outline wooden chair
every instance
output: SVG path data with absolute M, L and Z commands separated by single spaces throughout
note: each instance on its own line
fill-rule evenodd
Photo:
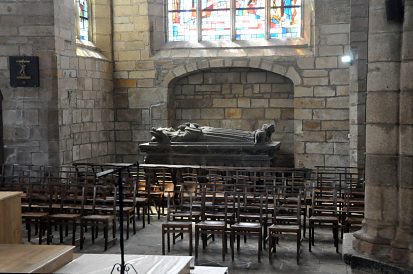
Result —
M 261 259 L 263 236 L 263 226 L 265 222 L 265 214 L 268 203 L 266 198 L 266 194 L 260 193 L 255 193 L 245 192 L 241 193 L 240 192 L 232 194 L 235 199 L 237 215 L 236 213 L 236 223 L 231 224 L 230 231 L 231 259 L 234 260 L 234 246 L 235 236 L 237 236 L 237 250 L 239 253 L 240 247 L 240 235 L 248 236 L 253 235 L 258 235 L 258 263 Z
M 49 204 L 49 190 L 47 184 L 41 184 L 36 180 L 28 183 L 27 188 L 27 194 L 26 199 L 27 205 L 24 207 L 22 207 L 22 215 L 21 213 L 22 220 L 26 227 L 27 231 L 28 241 L 31 242 L 31 225 L 34 224 L 35 226 L 35 235 L 39 235 L 39 244 L 42 244 L 42 238 L 47 228 L 47 223 Z
M 296 250 L 297 264 L 299 264 L 299 260 L 301 249 L 301 241 L 302 243 L 301 232 L 302 229 L 301 224 L 301 203 L 302 199 L 301 197 L 301 193 L 288 193 L 284 191 L 274 195 L 274 209 L 272 219 L 273 224 L 268 228 L 268 241 L 269 245 L 268 250 L 269 260 L 272 264 L 272 251 L 276 252 L 276 244 L 278 244 L 279 238 L 289 237 L 293 236 L 296 240 Z
M 136 180 L 137 187 L 136 202 L 136 211 L 139 219 L 141 213 L 140 212 L 141 207 L 142 209 L 142 225 L 144 229 L 145 227 L 145 213 L 147 216 L 147 221 L 149 225 L 150 223 L 150 188 L 149 181 L 147 180 L 145 172 L 141 171 L 139 171 L 135 178 Z
M 201 187 L 202 193 L 202 220 L 195 224 L 195 258 L 198 258 L 199 237 L 202 236 L 203 248 L 205 250 L 207 243 L 208 235 L 219 235 L 222 239 L 222 258 L 225 262 L 225 255 L 227 248 L 227 239 L 226 232 L 229 224 L 233 223 L 233 213 L 234 204 L 228 204 L 228 194 L 224 192 L 223 197 L 214 191 L 211 186 L 212 185 L 205 184 Z
M 313 189 L 312 200 L 312 205 L 310 210 L 309 221 L 309 250 L 311 253 L 311 246 L 314 245 L 314 228 L 317 226 L 321 227 L 323 226 L 332 228 L 333 233 L 334 245 L 336 248 L 336 252 L 338 252 L 338 233 L 339 219 L 337 215 L 337 191 L 334 183 L 326 183 L 317 187 Z
M 356 180 L 349 183 L 345 192 L 343 213 L 342 220 L 341 238 L 344 232 L 349 232 L 353 227 L 360 228 L 364 217 L 365 194 L 364 183 L 363 181 Z
M 80 249 L 82 249 L 84 244 L 84 231 L 89 225 L 91 226 L 92 240 L 93 244 L 98 235 L 98 230 L 99 226 L 103 226 L 105 244 L 104 245 L 104 250 L 107 250 L 109 234 L 108 236 L 108 231 L 112 226 L 112 241 L 116 241 L 116 199 L 112 199 L 106 200 L 107 197 L 111 197 L 112 193 L 116 191 L 114 185 L 89 185 L 85 185 L 85 215 L 80 218 Z
M 175 240 L 179 237 L 183 238 L 184 233 L 189 233 L 189 255 L 192 256 L 193 243 L 192 242 L 192 223 L 193 219 L 192 212 L 192 203 L 193 191 L 181 191 L 181 195 L 187 194 L 185 196 L 189 198 L 189 211 L 186 211 L 186 207 L 184 212 L 182 209 L 186 206 L 181 202 L 180 204 L 181 210 L 172 210 L 171 206 L 170 197 L 173 196 L 166 193 L 167 199 L 167 222 L 162 224 L 162 254 L 165 255 L 165 234 L 167 237 L 167 249 L 170 253 L 170 234 L 172 234 L 173 244 L 175 244 Z
M 52 225 L 58 225 L 59 227 L 60 243 L 63 243 L 63 226 L 66 226 L 66 236 L 68 236 L 67 228 L 68 224 L 72 226 L 72 245 L 75 245 L 77 223 L 82 215 L 84 198 L 83 195 L 83 186 L 76 184 L 67 184 L 61 181 L 60 184 L 52 184 L 49 186 L 51 190 L 50 194 L 51 196 L 50 212 L 51 212 L 48 216 L 47 243 L 50 244 L 52 241 L 51 229 Z

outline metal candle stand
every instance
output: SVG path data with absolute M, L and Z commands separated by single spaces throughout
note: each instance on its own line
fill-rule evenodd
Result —
M 111 274 L 116 270 L 118 272 L 122 274 L 127 273 L 132 269 L 137 274 L 139 274 L 132 264 L 127 263 L 125 264 L 124 253 L 124 249 L 123 226 L 123 198 L 123 187 L 122 170 L 133 166 L 133 164 L 125 165 L 118 165 L 114 164 L 115 168 L 104 171 L 97 174 L 97 178 L 104 176 L 115 173 L 118 173 L 118 181 L 117 179 L 119 198 L 119 208 L 120 230 L 120 240 L 121 258 L 121 262 L 114 265 L 111 271 Z M 137 172 L 139 175 L 139 164 L 137 161 Z

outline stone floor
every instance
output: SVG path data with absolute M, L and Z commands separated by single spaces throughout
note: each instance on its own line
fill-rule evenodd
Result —
M 266 249 L 259 264 L 257 260 L 257 240 L 253 238 L 249 238 L 246 244 L 241 240 L 241 249 L 239 254 L 235 253 L 235 259 L 232 263 L 229 249 L 224 263 L 221 258 L 221 239 L 219 238 L 214 242 L 210 241 L 207 248 L 203 251 L 201 246 L 199 253 L 199 258 L 196 262 L 196 265 L 210 266 L 225 266 L 229 268 L 229 273 L 235 273 L 239 274 L 248 273 L 255 273 L 259 274 L 270 273 L 351 273 L 351 268 L 344 263 L 340 254 L 336 253 L 332 239 L 332 234 L 330 230 L 320 228 L 316 230 L 316 243 L 311 253 L 308 250 L 308 241 L 306 237 L 302 244 L 302 251 L 299 265 L 296 264 L 295 245 L 295 241 L 287 239 L 281 241 L 277 247 L 277 254 L 273 255 L 273 264 L 269 263 L 267 251 Z M 161 225 L 165 218 L 158 220 L 156 216 L 152 216 L 151 223 L 143 229 L 140 221 L 137 222 L 138 228 L 136 235 L 132 235 L 129 239 L 125 241 L 125 254 L 143 254 L 158 255 L 162 254 L 161 247 Z M 91 242 L 90 232 L 87 232 L 84 249 L 80 250 L 78 246 L 75 250 L 76 253 L 104 253 L 102 233 L 93 245 Z M 183 240 L 179 240 L 172 248 L 170 255 L 188 255 L 188 238 L 187 235 Z M 120 253 L 119 239 L 116 243 L 110 245 L 106 253 Z M 58 243 L 58 233 L 54 232 L 55 238 L 53 243 Z M 70 237 L 66 237 L 65 243 L 70 245 Z M 35 243 L 37 239 L 33 237 L 32 242 Z

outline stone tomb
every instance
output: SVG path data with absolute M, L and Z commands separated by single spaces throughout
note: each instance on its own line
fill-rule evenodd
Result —
M 275 166 L 275 157 L 276 153 L 280 148 L 280 142 L 271 142 L 271 135 L 274 131 L 274 125 L 264 125 L 261 129 L 254 131 L 245 131 L 232 129 L 228 129 L 205 127 L 201 127 L 196 124 L 188 123 L 179 126 L 177 131 L 171 128 L 164 128 L 152 129 L 151 133 L 153 137 L 150 142 L 139 145 L 141 152 L 145 152 L 146 156 L 144 162 L 148 164 L 192 165 L 221 166 L 255 166 L 266 167 Z

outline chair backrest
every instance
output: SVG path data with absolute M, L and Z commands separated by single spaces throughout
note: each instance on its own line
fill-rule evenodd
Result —
M 172 207 L 171 199 L 173 198 L 172 195 L 166 195 L 167 199 L 167 221 L 171 221 L 171 215 L 176 214 L 174 213 L 184 212 L 189 213 L 188 218 L 188 220 L 192 220 L 193 214 L 193 203 L 194 191 L 181 189 L 179 192 L 180 200 L 179 204 Z
M 116 215 L 116 207 L 117 203 L 118 191 L 116 185 L 112 184 L 102 185 L 104 184 L 93 185 L 94 190 L 93 197 L 93 210 L 94 214 L 98 213 L 101 214 Z
M 215 190 L 215 184 L 206 183 L 200 185 L 202 194 L 201 199 L 201 216 L 202 220 L 211 219 L 219 219 L 228 222 L 230 221 L 228 217 L 229 209 L 233 211 L 233 202 L 228 203 L 229 194 L 228 192 L 218 191 Z
M 236 215 L 237 221 L 244 221 L 246 220 L 245 216 L 249 215 L 250 216 L 254 216 L 252 220 L 256 222 L 263 223 L 268 211 L 268 197 L 267 193 L 257 192 L 248 192 L 248 185 L 243 192 L 236 192 L 232 194 L 236 197 L 236 202 L 235 206 L 237 213 Z
M 294 193 L 289 192 L 285 191 L 280 191 L 278 194 L 274 195 L 274 209 L 272 218 L 274 224 L 295 224 L 301 226 L 301 212 L 302 192 Z
M 312 194 L 312 202 L 311 206 L 310 215 L 320 215 L 333 216 L 337 216 L 337 188 L 334 181 L 328 184 L 324 184 L 314 188 Z

